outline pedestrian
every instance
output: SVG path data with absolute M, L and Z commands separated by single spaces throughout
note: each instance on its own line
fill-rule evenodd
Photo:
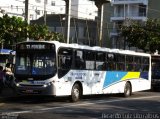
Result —
M 5 74 L 3 71 L 3 68 L 4 67 L 0 66 L 0 94 L 2 92 L 4 85 L 3 78 L 4 80 Z
M 4 71 L 7 75 L 13 75 L 11 68 L 11 64 L 9 63 L 7 63 Z
M 13 87 L 14 79 L 13 73 L 11 69 L 11 64 L 9 63 L 7 63 L 5 69 L 4 68 L 5 78 L 4 85 L 9 87 L 12 88 Z

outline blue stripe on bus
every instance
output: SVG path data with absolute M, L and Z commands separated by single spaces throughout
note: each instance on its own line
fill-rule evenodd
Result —
M 142 78 L 148 80 L 148 72 L 140 72 L 142 73 L 138 72 L 129 72 L 115 71 L 107 71 L 106 74 L 104 82 L 103 87 L 104 88 L 114 83 L 119 81 L 124 80 L 131 78 Z
M 127 73 L 127 72 L 113 71 L 107 71 L 106 73 L 105 80 L 103 86 L 104 87 L 105 87 L 113 83 L 121 80 Z

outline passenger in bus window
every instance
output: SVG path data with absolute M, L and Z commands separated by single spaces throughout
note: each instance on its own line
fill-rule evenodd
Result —
M 71 66 L 71 57 L 63 57 L 62 64 L 62 68 L 67 69 L 69 69 Z
M 83 69 L 84 67 L 84 62 L 81 57 L 80 59 L 80 56 L 76 56 L 76 62 L 75 62 L 77 70 L 78 69 Z
M 106 64 L 105 61 L 102 65 L 102 70 L 106 70 Z

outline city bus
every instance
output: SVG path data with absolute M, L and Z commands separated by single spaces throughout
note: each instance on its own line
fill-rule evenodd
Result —
M 92 47 L 83 45 L 61 43 L 57 41 L 27 41 L 16 44 L 16 55 L 15 72 L 14 72 L 16 84 L 16 89 L 18 94 L 23 95 L 43 95 L 64 96 L 68 96 L 71 101 L 75 102 L 82 98 L 82 96 L 87 95 L 107 94 L 120 93 L 127 97 L 131 95 L 133 91 L 134 92 L 138 91 L 147 90 L 151 88 L 151 55 L 144 53 L 138 53 L 133 51 L 123 50 L 104 48 L 96 46 Z
M 154 91 L 156 91 L 160 90 L 160 55 L 151 55 L 151 59 L 152 69 L 151 79 L 152 77 L 151 84 L 151 89 Z

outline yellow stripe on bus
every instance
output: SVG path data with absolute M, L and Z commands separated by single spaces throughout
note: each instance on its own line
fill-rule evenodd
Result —
M 139 78 L 140 76 L 140 72 L 129 72 L 120 80 L 123 80 L 135 78 Z

